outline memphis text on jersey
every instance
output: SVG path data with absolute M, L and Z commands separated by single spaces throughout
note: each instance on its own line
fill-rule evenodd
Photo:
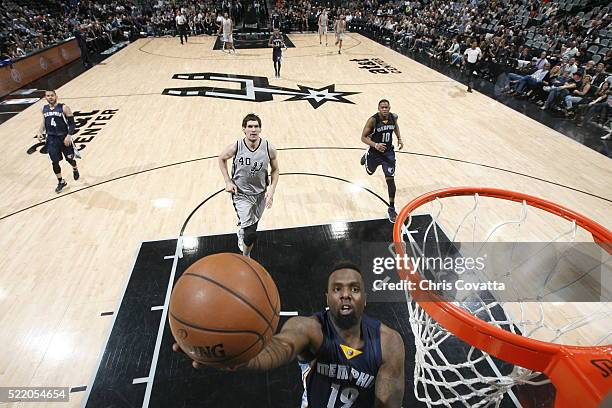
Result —
M 381 124 L 380 126 L 376 127 L 375 132 L 380 132 L 393 131 L 395 128 L 395 124 Z
M 365 389 L 373 387 L 375 383 L 375 377 L 376 376 L 361 372 L 347 365 L 335 364 L 326 364 L 317 362 L 316 368 L 316 372 L 321 375 L 334 379 L 342 380 L 346 380 L 353 383 L 357 386 Z

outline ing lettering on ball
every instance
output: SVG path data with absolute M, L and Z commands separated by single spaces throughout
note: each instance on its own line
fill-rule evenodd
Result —
M 214 358 L 218 359 L 225 358 L 226 355 L 222 343 L 211 346 L 195 346 L 194 349 L 195 353 L 201 358 L 205 358 L 209 359 Z

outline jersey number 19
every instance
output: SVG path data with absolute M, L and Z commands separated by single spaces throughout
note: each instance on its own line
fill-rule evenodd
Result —
M 359 394 L 358 389 L 351 387 L 345 387 L 340 394 L 340 401 L 343 405 L 338 408 L 350 408 L 358 398 Z M 328 401 L 327 408 L 336 408 L 336 402 L 340 389 L 340 384 L 332 383 L 330 396 Z

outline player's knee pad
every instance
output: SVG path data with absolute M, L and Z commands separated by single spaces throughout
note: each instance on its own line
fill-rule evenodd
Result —
M 386 176 L 385 178 L 388 188 L 389 195 L 390 197 L 394 197 L 396 192 L 396 188 L 395 181 L 393 176 Z
M 257 230 L 257 223 L 244 228 L 244 236 L 243 240 L 246 246 L 250 246 L 256 242 L 257 236 L 256 232 Z
M 61 173 L 61 168 L 59 164 L 59 162 L 54 162 L 56 161 L 52 162 L 52 167 L 55 174 L 57 174 Z

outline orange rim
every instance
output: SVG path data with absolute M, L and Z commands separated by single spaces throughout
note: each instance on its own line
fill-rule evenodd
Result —
M 397 271 L 401 279 L 408 279 L 416 283 L 411 295 L 430 316 L 449 331 L 469 344 L 496 357 L 516 365 L 544 373 L 550 378 L 557 388 L 556 406 L 597 406 L 612 388 L 612 346 L 570 346 L 545 342 L 524 337 L 504 330 L 479 319 L 460 307 L 447 302 L 434 293 L 418 289 L 422 278 L 417 270 L 401 268 Z M 524 203 L 549 212 L 573 222 L 592 234 L 594 241 L 612 255 L 612 232 L 583 215 L 567 208 L 546 200 L 525 194 L 501 189 L 477 187 L 454 187 L 434 191 L 421 195 L 407 204 L 398 215 L 393 231 L 393 237 L 396 253 L 405 256 L 401 227 L 415 209 L 438 198 L 478 195 Z

